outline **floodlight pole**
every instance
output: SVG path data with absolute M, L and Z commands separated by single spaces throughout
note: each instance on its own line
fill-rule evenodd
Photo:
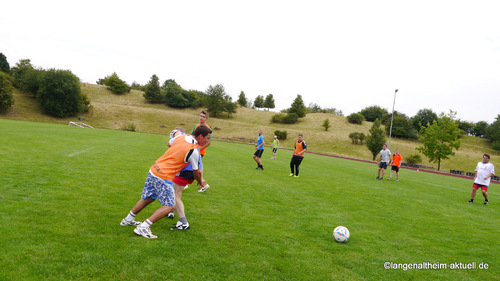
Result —
M 394 95 L 393 107 L 392 111 L 391 122 L 389 138 L 388 145 L 388 149 L 390 149 L 390 144 L 392 132 L 393 120 L 394 114 L 394 110 L 395 104 L 396 94 L 398 91 L 398 89 L 396 89 Z

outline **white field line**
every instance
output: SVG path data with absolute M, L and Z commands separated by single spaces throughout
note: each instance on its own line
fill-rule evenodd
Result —
M 79 154 L 86 152 L 99 146 L 95 146 L 90 148 L 89 148 L 73 153 L 68 155 L 68 157 L 72 157 Z

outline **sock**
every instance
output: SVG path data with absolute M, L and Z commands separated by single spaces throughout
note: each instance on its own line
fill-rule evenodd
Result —
M 146 220 L 139 226 L 143 227 L 147 227 L 149 228 L 153 223 L 148 219 Z
M 125 219 L 127 221 L 133 221 L 135 218 L 136 214 L 135 214 L 130 211 L 128 215 Z
M 179 218 L 179 221 L 183 224 L 187 224 L 187 220 L 186 217 L 181 217 L 183 218 Z

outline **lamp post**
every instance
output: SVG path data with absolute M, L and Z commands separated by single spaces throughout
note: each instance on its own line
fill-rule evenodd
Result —
M 398 89 L 396 89 L 394 95 L 393 107 L 392 111 L 391 122 L 389 138 L 388 145 L 388 149 L 390 149 L 390 144 L 392 132 L 393 120 L 394 114 L 394 110 L 395 104 L 396 94 L 398 91 Z

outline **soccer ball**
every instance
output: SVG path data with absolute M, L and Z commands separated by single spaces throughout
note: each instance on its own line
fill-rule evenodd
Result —
M 335 228 L 333 232 L 333 236 L 335 240 L 336 241 L 342 243 L 347 242 L 350 236 L 350 232 L 349 231 L 346 227 L 342 226 L 339 226 Z

